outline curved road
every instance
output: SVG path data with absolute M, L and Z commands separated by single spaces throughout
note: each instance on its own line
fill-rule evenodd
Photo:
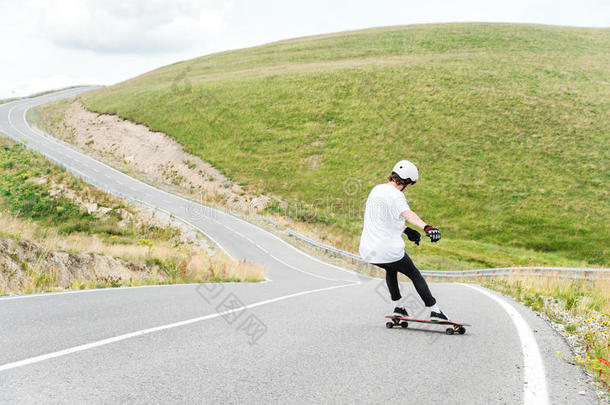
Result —
M 474 404 L 595 404 L 597 397 L 582 370 L 561 360 L 556 352 L 569 353 L 566 343 L 542 320 L 519 303 L 479 287 L 445 282 L 430 285 L 443 308 L 454 318 L 474 324 L 465 335 L 446 336 L 441 327 L 414 327 L 387 330 L 383 316 L 390 309 L 384 283 L 323 262 L 294 248 L 268 232 L 242 220 L 148 186 L 27 125 L 25 113 L 32 106 L 84 92 L 90 88 L 79 88 L 0 105 L 0 131 L 108 190 L 161 208 L 201 229 L 231 255 L 266 265 L 269 270 L 267 282 L 135 287 L 0 298 L 0 403 L 302 403 L 366 403 L 399 402 L 427 404 L 456 402 Z M 403 293 L 417 297 L 410 283 L 402 284 Z M 420 301 L 414 298 L 413 311 L 422 310 Z

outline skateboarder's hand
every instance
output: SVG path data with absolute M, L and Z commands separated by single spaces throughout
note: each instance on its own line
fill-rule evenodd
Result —
M 440 231 L 436 228 L 432 226 L 428 225 L 427 224 L 424 228 L 425 233 L 426 231 L 426 236 L 430 238 L 431 242 L 436 242 L 440 240 L 441 239 L 441 235 Z
M 403 232 L 407 235 L 408 239 L 418 245 L 421 239 L 421 234 L 417 231 L 411 228 L 408 227 L 407 226 Z

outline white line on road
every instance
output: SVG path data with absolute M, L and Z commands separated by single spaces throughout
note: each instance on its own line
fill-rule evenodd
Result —
M 192 285 L 199 285 L 199 283 L 182 283 L 180 284 L 168 284 L 154 285 L 132 286 L 124 286 L 112 288 L 98 288 L 78 290 L 70 290 L 55 292 L 48 292 L 33 294 L 28 294 L 9 296 L 0 296 L 0 302 L 11 300 L 44 297 L 51 297 L 61 295 L 75 294 L 119 291 L 136 289 L 155 288 L 182 287 Z
M 528 324 L 515 308 L 499 296 L 492 293 L 480 287 L 468 284 L 460 284 L 474 289 L 496 301 L 507 312 L 514 324 L 519 334 L 524 361 L 524 390 L 523 405 L 544 405 L 548 404 L 548 397 L 544 365 L 536 340 Z
M 324 277 L 307 271 L 303 270 L 291 265 L 288 263 L 278 258 L 272 254 L 268 253 L 269 256 L 280 263 L 292 269 L 307 275 L 317 278 L 329 281 L 347 281 L 351 282 L 353 281 L 347 280 L 342 280 Z M 360 284 L 359 282 L 352 282 L 355 284 Z
M 5 364 L 0 366 L 0 372 L 40 362 L 51 359 L 102 346 L 151 333 L 183 326 L 215 318 L 237 312 L 287 299 L 309 294 L 356 285 L 352 283 L 305 291 L 258 302 L 233 309 L 173 323 L 133 332 L 66 349 L 41 355 L 10 363 Z
M 300 269 L 280 259 L 272 254 L 267 250 L 247 236 L 240 232 L 235 230 L 220 222 L 214 219 L 211 220 L 231 232 L 232 232 L 246 240 L 262 251 L 273 259 L 282 264 L 292 269 L 315 278 L 322 279 L 328 281 L 341 281 L 354 282 L 349 280 L 329 278 L 313 273 Z M 326 262 L 322 264 L 328 265 Z M 351 274 L 355 274 L 354 272 L 350 272 Z M 360 284 L 359 280 L 357 283 L 355 284 Z

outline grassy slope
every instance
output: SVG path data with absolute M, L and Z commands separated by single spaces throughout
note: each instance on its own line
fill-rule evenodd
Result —
M 169 134 L 193 153 L 214 164 L 236 181 L 293 203 L 288 215 L 318 224 L 346 239 L 346 248 L 357 249 L 363 203 L 372 185 L 382 182 L 396 159 L 409 158 L 420 167 L 421 182 L 407 195 L 412 207 L 426 220 L 442 229 L 445 243 L 417 248 L 423 267 L 458 267 L 517 264 L 609 265 L 608 163 L 610 87 L 610 30 L 500 24 L 449 24 L 384 28 L 289 40 L 249 49 L 216 54 L 168 66 L 120 84 L 84 95 L 82 100 L 94 111 L 116 114 Z
M 121 202 L 75 178 L 63 169 L 11 140 L 0 136 L 0 210 L 15 217 L 33 220 L 45 228 L 55 228 L 60 234 L 67 235 L 76 232 L 100 235 L 104 237 L 124 237 L 126 242 L 137 243 L 138 237 L 155 239 L 171 238 L 176 231 L 169 228 L 161 231 L 157 236 L 152 233 L 138 235 L 134 228 L 119 229 L 117 225 L 121 218 L 118 210 L 130 208 Z M 49 179 L 62 186 L 77 191 L 90 200 L 96 201 L 101 205 L 113 207 L 106 219 L 101 219 L 83 209 L 61 194 L 53 195 L 48 182 L 36 181 L 32 182 L 31 178 L 40 179 Z
M 43 157 L 0 135 L 0 238 L 26 239 L 42 245 L 49 250 L 67 250 L 71 253 L 93 252 L 147 264 L 151 274 L 142 274 L 142 279 L 105 283 L 96 278 L 97 274 L 87 274 L 88 281 L 72 285 L 73 288 L 112 286 L 124 284 L 197 282 L 208 281 L 260 281 L 263 277 L 259 270 L 251 266 L 234 263 L 220 255 L 211 258 L 205 251 L 182 240 L 179 229 L 171 226 L 162 227 L 149 222 L 124 221 L 120 212 L 135 214 L 134 208 L 73 176 L 62 168 L 48 161 Z M 58 283 L 52 276 L 53 269 L 41 268 L 41 276 L 29 271 L 17 292 L 26 293 L 54 290 L 69 287 Z M 91 214 L 63 194 L 53 194 L 50 182 L 73 192 L 80 198 L 109 208 L 109 212 L 103 217 Z M 23 261 L 21 265 L 37 268 L 39 263 L 27 263 Z M 8 292 L 0 288 L 0 295 Z M 8 271 L 8 267 L 0 270 Z

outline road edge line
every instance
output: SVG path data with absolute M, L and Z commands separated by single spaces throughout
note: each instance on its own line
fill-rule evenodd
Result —
M 487 296 L 495 301 L 507 312 L 519 334 L 524 365 L 524 380 L 523 405 L 547 405 L 549 402 L 544 365 L 540 351 L 534 335 L 530 327 L 520 313 L 508 302 L 500 296 L 492 293 L 482 287 L 464 283 L 459 284 L 475 290 Z

